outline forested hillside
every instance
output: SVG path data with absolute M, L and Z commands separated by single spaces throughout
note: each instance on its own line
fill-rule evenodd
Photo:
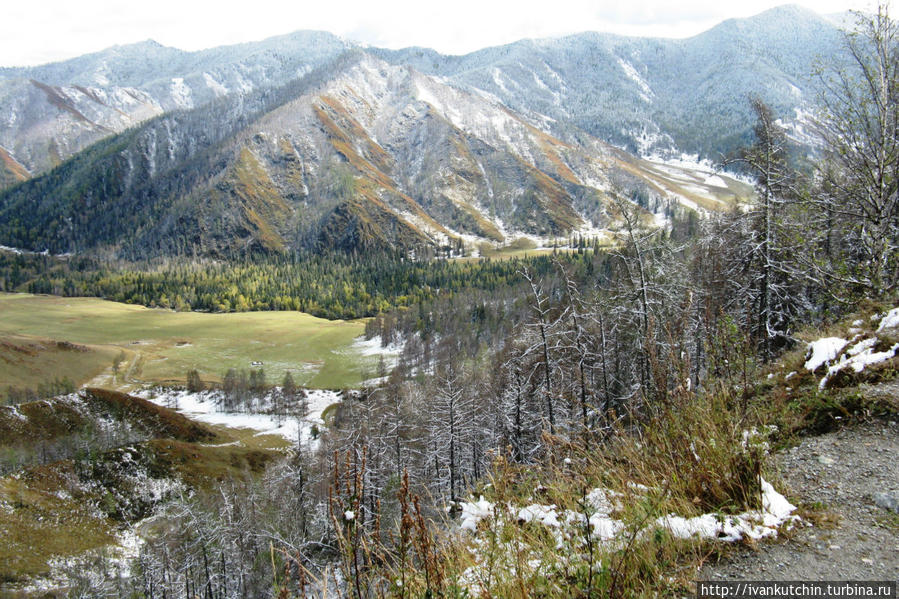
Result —
M 208 262 L 180 263 L 103 263 L 88 259 L 63 259 L 44 256 L 14 255 L 0 252 L 0 290 L 69 296 L 95 296 L 115 301 L 184 311 L 241 312 L 251 310 L 297 310 L 332 319 L 356 319 L 420 305 L 438 297 L 449 297 L 476 289 L 492 292 L 512 286 L 521 280 L 520 272 L 524 264 L 542 274 L 551 268 L 551 256 L 490 261 L 409 260 L 398 254 L 385 254 L 368 257 L 335 253 L 322 255 L 309 253 L 286 258 L 225 263 Z M 588 251 L 584 248 L 569 257 L 567 247 L 560 259 L 566 261 L 576 260 Z

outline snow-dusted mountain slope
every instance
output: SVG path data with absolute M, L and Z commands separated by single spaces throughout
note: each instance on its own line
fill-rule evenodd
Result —
M 843 33 L 834 21 L 792 4 L 766 11 L 752 18 L 728 20 L 702 34 L 683 40 L 632 38 L 600 33 L 585 33 L 553 40 L 526 40 L 461 56 L 444 56 L 423 48 L 378 52 L 384 58 L 494 95 L 515 111 L 550 116 L 556 133 L 563 137 L 571 124 L 603 139 L 642 154 L 693 154 L 712 159 L 746 139 L 753 121 L 747 97 L 756 93 L 788 122 L 797 118 L 797 111 L 814 102 L 817 89 L 813 74 L 817 60 L 841 60 Z
M 559 39 L 522 41 L 461 56 L 443 56 L 429 49 L 367 50 L 390 63 L 445 78 L 449 83 L 499 99 L 510 109 L 548 127 L 556 137 L 571 142 L 583 131 L 636 153 L 675 155 L 685 152 L 712 159 L 746 139 L 752 121 L 746 95 L 757 94 L 791 125 L 805 111 L 817 92 L 812 74 L 816 59 L 839 60 L 842 35 L 837 22 L 795 6 L 782 6 L 751 18 L 727 21 L 700 35 L 684 40 L 632 38 L 588 32 Z M 164 112 L 198 107 L 223 96 L 280 86 L 331 61 L 354 45 L 327 33 L 301 32 L 262 41 L 189 53 L 149 42 L 117 47 L 64 62 L 29 68 L 0 68 L 0 147 L 20 168 L 16 177 L 0 166 L 0 186 L 20 179 L 22 169 L 31 175 L 43 172 L 91 143 Z
M 196 52 L 187 52 L 165 47 L 151 41 L 116 47 L 63 62 L 36 67 L 0 69 L 0 146 L 31 173 L 43 172 L 94 142 L 165 112 L 194 108 L 226 95 L 279 86 L 304 75 L 347 50 L 351 45 L 329 34 L 317 32 L 297 32 L 259 42 L 222 47 Z
M 106 247 L 128 257 L 186 252 L 225 256 L 247 251 L 281 252 L 293 248 L 339 248 L 351 251 L 386 247 L 413 253 L 424 248 L 475 246 L 482 242 L 501 244 L 521 236 L 546 239 L 579 233 L 595 235 L 614 227 L 617 220 L 612 191 L 625 198 L 638 198 L 660 218 L 676 202 L 697 209 L 712 209 L 746 192 L 715 179 L 643 161 L 583 133 L 568 142 L 552 135 L 543 119 L 522 117 L 493 97 L 454 86 L 449 81 L 388 63 L 358 49 L 283 88 L 233 96 L 187 111 L 174 111 L 94 146 L 45 175 L 0 194 L 0 244 L 60 254 Z

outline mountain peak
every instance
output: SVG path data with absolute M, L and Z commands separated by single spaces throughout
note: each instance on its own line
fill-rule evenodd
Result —
M 811 10 L 797 4 L 784 4 L 769 9 L 749 17 L 727 19 L 707 32 L 701 33 L 698 37 L 720 29 L 729 30 L 736 28 L 744 31 L 748 29 L 763 29 L 768 30 L 772 29 L 795 28 L 804 23 L 811 23 L 816 25 L 828 23 L 826 18 Z

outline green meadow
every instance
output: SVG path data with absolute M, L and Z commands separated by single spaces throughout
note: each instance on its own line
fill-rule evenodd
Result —
M 146 383 L 184 383 L 188 369 L 197 369 L 204 381 L 219 381 L 229 368 L 251 370 L 254 362 L 261 362 L 269 384 L 278 384 L 288 370 L 298 383 L 317 388 L 357 387 L 364 380 L 376 375 L 378 356 L 362 356 L 353 349 L 353 341 L 364 332 L 364 321 L 331 321 L 296 312 L 211 313 L 181 312 L 122 304 L 91 298 L 68 298 L 22 294 L 0 294 L 0 392 L 10 385 L 34 387 L 41 381 L 67 376 L 78 384 L 87 383 L 111 387 L 126 387 Z M 117 356 L 121 359 L 117 372 L 113 373 L 113 363 Z M 70 346 L 61 342 L 78 345 L 76 349 L 61 350 Z

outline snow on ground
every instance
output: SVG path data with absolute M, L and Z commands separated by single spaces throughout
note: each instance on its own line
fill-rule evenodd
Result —
M 708 160 L 699 160 L 697 155 L 682 154 L 678 157 L 668 157 L 657 154 L 642 157 L 659 171 L 679 184 L 696 184 L 723 189 L 729 189 L 729 186 L 723 177 L 749 185 L 754 186 L 756 182 L 749 177 L 730 172 L 722 173 L 719 166 Z M 710 189 L 705 189 L 704 193 L 715 199 Z
M 826 363 L 833 361 L 844 347 L 849 343 L 848 340 L 836 337 L 828 337 L 819 339 L 809 344 L 807 354 L 807 360 L 804 366 L 807 370 L 814 372 L 818 368 Z
M 32 255 L 51 256 L 49 250 L 44 250 L 40 252 L 0 245 L 0 251 L 5 251 L 13 253 L 19 255 Z M 68 252 L 64 254 L 53 255 L 55 256 L 62 257 L 70 255 Z
M 555 505 L 548 506 L 537 504 L 532 504 L 519 510 L 517 517 L 520 522 L 529 522 L 536 521 L 546 526 L 555 527 L 560 527 L 561 523 L 559 522 L 557 510 Z
M 299 437 L 304 444 L 314 444 L 312 428 L 323 426 L 322 413 L 327 407 L 342 400 L 340 393 L 336 391 L 319 389 L 307 389 L 307 413 L 301 418 L 261 413 L 227 412 L 221 410 L 222 394 L 218 391 L 206 391 L 195 393 L 182 389 L 166 389 L 154 388 L 135 393 L 135 395 L 162 406 L 171 408 L 196 421 L 233 428 L 257 430 L 257 435 L 279 435 L 291 443 L 296 443 Z M 270 400 L 263 398 L 262 404 L 266 405 Z
M 384 361 L 384 365 L 388 372 L 393 370 L 397 365 L 399 357 L 403 350 L 404 346 L 403 342 L 393 342 L 386 347 L 382 347 L 381 337 L 379 335 L 370 339 L 360 336 L 343 352 L 364 357 L 382 356 Z M 370 386 L 379 384 L 384 377 L 368 379 L 362 382 L 362 386 Z
M 647 161 L 663 165 L 667 165 L 685 169 L 712 172 L 716 171 L 716 166 L 711 160 L 700 160 L 698 154 L 689 154 L 683 153 L 679 156 L 664 156 L 659 154 L 655 154 L 643 157 Z
M 776 537 L 778 529 L 781 525 L 798 520 L 798 516 L 792 515 L 796 508 L 768 482 L 762 479 L 762 509 L 743 513 L 735 516 L 722 516 L 718 514 L 704 514 L 697 517 L 686 519 L 671 515 L 656 520 L 658 525 L 669 529 L 674 536 L 684 539 L 697 535 L 707 539 L 716 539 L 728 542 L 735 542 L 747 537 L 756 540 L 767 537 Z
M 194 103 L 193 102 L 191 88 L 185 83 L 184 78 L 171 78 L 170 93 L 172 100 L 179 108 L 188 109 L 193 108 Z
M 215 79 L 211 74 L 204 72 L 203 74 L 206 85 L 218 96 L 222 96 L 228 93 L 227 87 L 222 84 Z
M 829 379 L 840 371 L 850 368 L 856 373 L 860 373 L 868 366 L 882 362 L 894 357 L 899 349 L 899 343 L 893 345 L 889 350 L 878 352 L 872 351 L 879 341 L 878 337 L 863 340 L 848 349 L 839 361 L 829 367 L 826 374 L 819 383 L 819 389 L 824 389 Z
M 564 561 L 578 552 L 571 550 L 583 543 L 585 524 L 589 524 L 590 535 L 600 544 L 616 549 L 629 541 L 626 523 L 612 517 L 611 512 L 620 507 L 621 494 L 597 488 L 587 495 L 583 511 L 560 510 L 554 505 L 533 504 L 520 508 L 511 505 L 499 506 L 481 497 L 461 504 L 461 530 L 469 531 L 475 564 L 467 569 L 460 578 L 461 583 L 471 591 L 474 596 L 480 596 L 484 589 L 482 585 L 496 568 L 525 568 L 535 573 L 549 564 L 544 556 L 523 554 L 514 549 L 497 554 L 494 534 L 479 534 L 478 523 L 496 518 L 507 518 L 520 524 L 535 523 L 542 525 L 555 541 L 558 549 L 551 567 L 559 566 L 556 560 Z M 685 539 L 693 537 L 734 543 L 745 538 L 757 539 L 776 537 L 782 525 L 791 526 L 800 519 L 794 513 L 796 507 L 791 504 L 766 481 L 761 479 L 762 495 L 762 508 L 731 516 L 714 513 L 688 518 L 670 514 L 656 519 L 637 531 L 637 539 L 649 535 L 660 528 L 668 530 L 674 537 Z M 503 529 L 500 524 L 493 531 Z
M 824 389 L 831 378 L 838 373 L 847 369 L 860 373 L 869 366 L 883 362 L 896 356 L 899 351 L 899 343 L 893 344 L 889 349 L 882 351 L 873 351 L 882 340 L 875 336 L 861 339 L 861 321 L 856 320 L 848 331 L 856 336 L 849 340 L 837 337 L 822 338 L 808 344 L 806 369 L 813 372 L 823 365 L 827 365 L 827 371 L 819 384 L 819 389 Z M 876 315 L 871 320 L 881 319 L 876 332 L 899 327 L 899 308 L 894 308 L 882 316 Z
M 494 505 L 481 496 L 478 501 L 468 502 L 463 502 L 461 506 L 461 521 L 460 528 L 464 530 L 476 531 L 478 523 L 482 520 L 488 518 L 492 515 Z
M 882 319 L 878 327 L 877 332 L 880 332 L 888 328 L 892 328 L 899 327 L 899 308 L 894 308 L 887 313 Z
M 655 527 L 667 528 L 675 537 L 686 539 L 694 536 L 731 542 L 739 541 L 744 538 L 758 539 L 776 536 L 779 526 L 799 519 L 792 513 L 797 509 L 768 482 L 762 479 L 762 509 L 750 511 L 731 516 L 724 516 L 718 513 L 710 513 L 690 518 L 686 518 L 672 514 L 658 518 L 654 523 L 644 529 L 642 534 L 648 534 Z M 611 517 L 611 506 L 607 496 L 615 494 L 603 489 L 594 489 L 588 496 L 588 502 L 595 512 L 589 516 L 593 536 L 603 541 L 613 540 L 625 527 L 624 523 Z M 578 523 L 582 525 L 585 517 L 583 512 L 565 511 L 560 513 L 554 505 L 532 504 L 519 509 L 508 505 L 507 510 L 521 523 L 536 522 L 552 528 L 562 528 L 566 524 Z M 463 502 L 460 528 L 477 534 L 478 523 L 493 517 L 496 509 L 494 504 L 481 497 L 476 501 Z
M 724 180 L 720 176 L 716 175 L 710 175 L 704 180 L 705 185 L 719 187 L 727 189 L 729 187 Z
M 618 63 L 619 65 L 628 77 L 639 86 L 641 98 L 645 103 L 651 103 L 654 93 L 649 85 L 632 64 L 618 57 Z

